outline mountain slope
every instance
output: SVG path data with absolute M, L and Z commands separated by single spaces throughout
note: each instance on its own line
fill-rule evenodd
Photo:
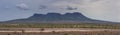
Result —
M 62 22 L 65 23 L 63 22 L 72 23 L 70 22 L 77 23 L 113 23 L 111 22 L 103 21 L 92 19 L 89 18 L 85 16 L 80 13 L 76 12 L 72 13 L 68 13 L 64 14 L 55 13 L 41 14 L 35 14 L 32 16 L 28 18 L 23 19 L 19 19 L 8 21 L 6 22 L 19 22 L 17 23 L 21 22 L 20 23 L 24 22 L 31 23 L 49 23 L 54 22 L 58 23 Z

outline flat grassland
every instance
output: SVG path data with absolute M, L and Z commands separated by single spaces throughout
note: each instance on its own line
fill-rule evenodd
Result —
M 120 24 L 96 24 L 88 23 L 74 24 L 56 24 L 46 23 L 38 24 L 34 23 L 28 24 L 24 23 L 20 24 L 13 24 L 9 23 L 11 24 L 0 24 L 0 28 L 84 28 L 97 29 L 120 29 Z
M 0 24 L 0 35 L 120 35 L 120 24 L 94 24 L 84 23 L 86 24 L 83 23 L 81 24 Z

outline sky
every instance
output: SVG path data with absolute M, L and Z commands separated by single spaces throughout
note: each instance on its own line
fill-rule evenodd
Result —
M 44 14 L 53 12 L 58 13 L 64 14 L 67 13 L 79 12 L 86 16 L 87 17 L 91 18 L 92 19 L 103 20 L 107 21 L 120 22 L 120 0 L 0 0 L 0 21 L 5 21 L 12 20 L 16 19 L 27 18 L 31 16 L 35 13 L 37 13 Z

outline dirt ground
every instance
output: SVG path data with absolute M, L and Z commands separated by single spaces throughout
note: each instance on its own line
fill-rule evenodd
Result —
M 11 28 L 13 29 L 1 28 L 0 31 L 0 35 L 120 35 L 120 30 L 118 29 L 119 30 L 113 29 L 86 29 L 72 28 L 47 28 L 43 29 L 37 28 L 22 28 L 24 29 L 20 28 L 13 28 L 15 29 Z M 21 31 L 20 32 L 20 30 L 21 30 Z

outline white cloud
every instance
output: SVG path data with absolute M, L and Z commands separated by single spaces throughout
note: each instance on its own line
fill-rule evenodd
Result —
M 84 11 L 85 15 L 87 15 L 89 17 L 96 19 L 104 20 L 111 21 L 116 21 L 120 22 L 120 18 L 119 20 L 120 16 L 119 18 L 120 12 L 120 0 L 99 0 L 101 1 L 91 2 L 87 2 L 89 1 L 84 2 L 84 6 L 83 4 L 80 8 L 84 10 L 81 11 Z
M 29 8 L 29 6 L 24 3 L 19 3 L 21 4 L 17 4 L 16 7 L 17 8 L 23 10 L 28 10 Z

